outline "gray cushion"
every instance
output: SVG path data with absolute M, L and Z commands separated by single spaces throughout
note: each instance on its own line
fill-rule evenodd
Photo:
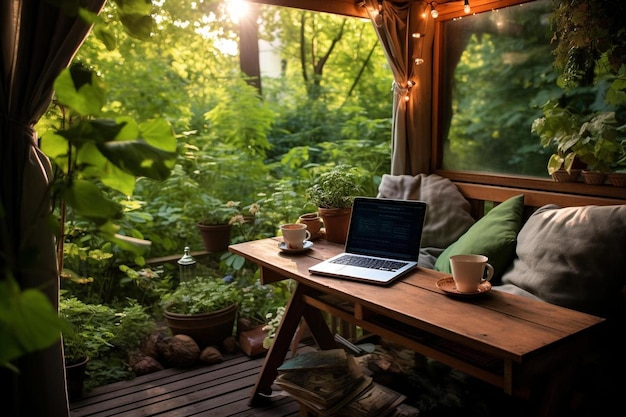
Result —
M 471 206 L 458 189 L 449 179 L 433 174 L 429 175 L 419 174 L 415 176 L 405 175 L 391 175 L 385 174 L 380 182 L 378 198 L 389 198 L 425 201 L 428 205 L 421 242 L 422 248 L 437 255 L 441 252 L 427 248 L 445 249 L 467 231 L 474 222 L 470 212 Z
M 608 316 L 619 308 L 619 295 L 626 281 L 626 205 L 612 206 L 592 206 L 561 208 L 554 205 L 548 205 L 537 210 L 527 221 L 520 231 L 513 265 L 502 277 L 502 284 L 511 284 L 538 297 L 543 300 L 551 303 L 601 316 Z

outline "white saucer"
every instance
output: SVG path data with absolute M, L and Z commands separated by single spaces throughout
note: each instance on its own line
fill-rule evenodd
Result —
M 279 243 L 278 247 L 281 251 L 289 253 L 297 253 L 306 251 L 312 248 L 313 246 L 313 242 L 309 241 L 305 241 L 302 249 L 294 249 L 288 248 L 284 242 Z
M 460 292 L 456 287 L 454 281 L 452 277 L 442 278 L 436 282 L 436 286 L 447 294 L 452 296 L 461 297 L 471 297 L 486 293 L 490 291 L 492 287 L 489 281 L 487 281 L 479 285 L 476 291 L 472 292 Z

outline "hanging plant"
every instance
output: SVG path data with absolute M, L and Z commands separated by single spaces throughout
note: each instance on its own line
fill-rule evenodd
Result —
M 557 42 L 555 50 L 555 67 L 560 73 L 559 82 L 562 87 L 569 88 L 593 84 L 596 68 L 602 55 L 606 56 L 603 71 L 617 74 L 626 57 L 626 30 L 623 25 L 623 17 L 626 12 L 626 2 L 610 0 L 554 0 L 555 7 L 552 18 L 552 25 L 554 32 L 553 41 Z

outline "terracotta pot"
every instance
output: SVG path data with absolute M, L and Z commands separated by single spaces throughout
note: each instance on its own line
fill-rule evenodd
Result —
M 325 230 L 325 237 L 327 241 L 338 243 L 345 243 L 349 225 L 352 208 L 333 209 L 321 208 L 318 209 L 323 222 Z
M 308 213 L 301 215 L 298 219 L 297 223 L 301 223 L 306 225 L 308 230 L 311 234 L 311 240 L 319 239 L 322 235 L 321 230 L 322 225 L 322 221 L 318 213 Z
M 190 315 L 174 313 L 165 310 L 164 315 L 167 325 L 173 334 L 184 334 L 193 338 L 199 346 L 202 349 L 208 346 L 217 346 L 222 348 L 224 340 L 233 335 L 234 325 L 238 309 L 237 303 L 225 308 L 209 313 L 194 314 Z
M 612 173 L 607 175 L 610 182 L 613 186 L 622 187 L 626 187 L 626 173 Z
M 200 231 L 204 244 L 205 250 L 209 252 L 226 252 L 230 243 L 230 237 L 232 225 L 228 224 L 214 225 L 197 224 L 198 228 Z
M 556 171 L 552 174 L 553 180 L 557 182 L 576 182 L 582 170 L 580 169 L 571 169 L 569 173 L 564 169 L 560 169 Z
M 70 365 L 65 365 L 66 373 L 66 379 L 68 395 L 69 401 L 74 401 L 79 399 L 82 397 L 83 391 L 86 367 L 89 360 L 89 358 L 87 358 L 82 361 L 78 363 Z
M 594 171 L 584 170 L 583 169 L 582 174 L 583 179 L 586 184 L 600 185 L 605 183 L 607 176 L 606 174 L 598 171 Z

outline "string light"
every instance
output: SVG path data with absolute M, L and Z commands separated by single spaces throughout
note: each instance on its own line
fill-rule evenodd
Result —
M 430 5 L 430 13 L 431 17 L 435 19 L 439 17 L 439 12 L 436 8 L 437 4 L 437 1 L 425 1 L 425 2 L 429 7 Z M 465 14 L 469 14 L 471 10 L 470 4 L 469 0 L 464 0 L 464 4 L 463 9 Z M 422 18 L 426 18 L 427 16 L 427 12 L 428 8 L 425 8 L 423 12 L 422 13 Z
M 439 12 L 435 9 L 436 2 L 432 2 L 430 3 L 431 7 L 431 11 L 430 13 L 432 17 L 432 18 L 436 18 L 439 16 Z

